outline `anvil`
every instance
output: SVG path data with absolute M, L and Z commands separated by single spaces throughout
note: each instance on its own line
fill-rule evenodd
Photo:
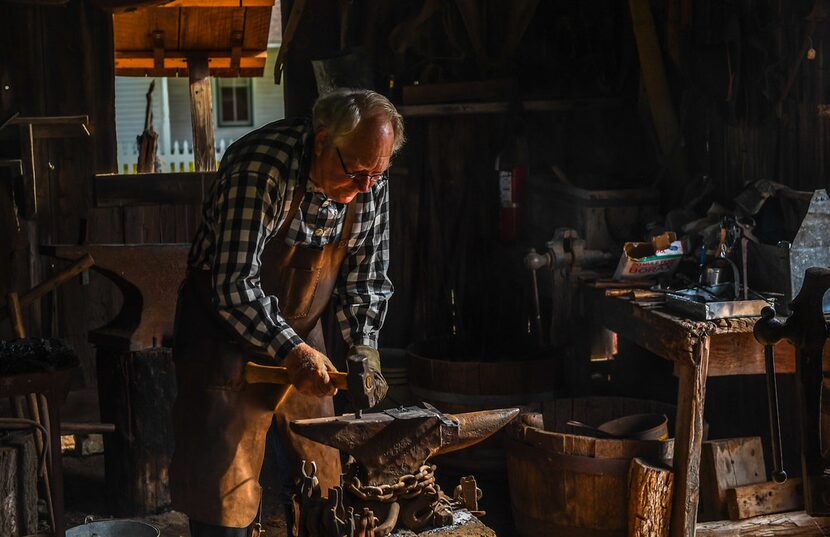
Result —
M 402 476 L 416 473 L 426 460 L 433 456 L 457 451 L 481 442 L 511 421 L 519 412 L 518 408 L 499 409 L 457 414 L 444 414 L 428 405 L 424 407 L 408 407 L 367 414 L 358 419 L 351 414 L 341 416 L 300 420 L 290 423 L 294 432 L 313 440 L 338 449 L 352 456 L 358 462 L 364 483 L 375 486 L 396 482 Z

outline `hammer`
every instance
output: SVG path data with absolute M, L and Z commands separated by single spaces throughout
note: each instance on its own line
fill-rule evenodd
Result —
M 335 388 L 347 391 L 350 400 L 355 411 L 355 418 L 361 418 L 362 410 L 373 407 L 379 402 L 375 389 L 374 377 L 368 365 L 368 357 L 361 354 L 354 354 L 347 357 L 348 372 L 328 371 L 331 381 Z M 290 384 L 286 366 L 266 366 L 251 362 L 247 362 L 245 366 L 245 381 L 251 383 Z

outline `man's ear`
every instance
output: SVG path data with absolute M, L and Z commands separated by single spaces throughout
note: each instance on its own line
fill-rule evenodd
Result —
M 315 133 L 314 140 L 314 153 L 315 157 L 320 157 L 325 149 L 329 142 L 329 138 L 328 133 L 325 127 L 319 127 Z

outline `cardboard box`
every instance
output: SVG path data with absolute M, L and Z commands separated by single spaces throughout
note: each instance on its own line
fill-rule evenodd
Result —
M 664 274 L 670 274 L 676 269 L 683 255 L 682 242 L 676 239 L 675 233 L 668 232 L 653 238 L 650 242 L 629 242 L 624 244 L 624 250 L 614 275 L 614 279 L 642 279 Z

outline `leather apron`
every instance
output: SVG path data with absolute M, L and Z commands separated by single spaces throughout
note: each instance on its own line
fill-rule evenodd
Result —
M 322 491 L 338 485 L 341 472 L 339 451 L 295 435 L 287 429 L 290 420 L 334 415 L 331 397 L 319 398 L 305 396 L 289 387 L 266 384 L 246 384 L 243 378 L 244 363 L 251 360 L 269 363 L 262 353 L 246 345 L 220 317 L 211 303 L 210 271 L 191 271 L 181 287 L 177 311 L 174 356 L 176 362 L 178 393 L 173 412 L 175 448 L 170 467 L 170 488 L 174 508 L 203 523 L 240 528 L 252 524 L 260 505 L 261 493 L 259 477 L 264 457 L 266 435 L 277 407 L 277 426 L 297 478 L 302 460 L 315 462 Z M 304 185 L 297 186 L 288 214 L 276 235 L 267 243 L 261 256 L 261 286 L 266 294 L 277 296 L 281 313 L 291 327 L 312 347 L 325 352 L 319 319 L 328 304 L 347 250 L 354 216 L 353 204 L 349 204 L 340 239 L 318 249 L 284 244 L 287 233 L 305 193 Z

